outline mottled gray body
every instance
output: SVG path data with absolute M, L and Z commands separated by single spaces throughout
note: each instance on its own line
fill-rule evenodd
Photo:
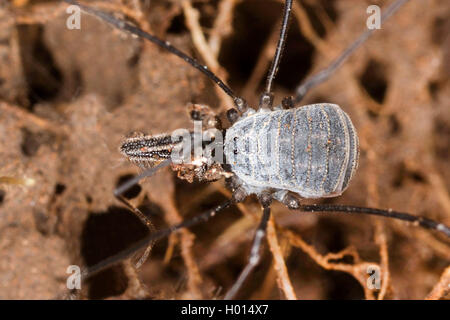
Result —
M 232 172 L 241 179 L 248 193 L 258 193 L 265 189 L 285 190 L 294 192 L 305 198 L 312 198 L 331 197 L 340 195 L 346 188 L 357 167 L 359 153 L 358 138 L 354 127 L 348 115 L 338 106 L 333 104 L 324 103 L 303 106 L 288 110 L 266 111 L 262 110 L 242 118 L 227 130 L 225 141 L 224 152 L 227 162 L 231 167 Z

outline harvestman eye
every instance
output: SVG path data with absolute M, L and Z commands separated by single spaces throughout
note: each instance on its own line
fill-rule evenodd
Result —
M 171 153 L 181 141 L 174 141 L 170 134 L 138 135 L 125 139 L 120 148 L 121 153 L 134 163 L 147 169 L 115 190 L 115 196 L 132 210 L 150 229 L 151 234 L 129 248 L 84 271 L 85 278 L 122 260 L 145 248 L 145 252 L 136 265 L 140 266 L 146 260 L 154 242 L 182 228 L 190 227 L 213 217 L 224 209 L 243 200 L 251 194 L 256 195 L 263 208 L 261 220 L 255 234 L 248 262 L 237 280 L 225 295 L 225 299 L 233 299 L 261 259 L 260 249 L 270 215 L 270 207 L 273 200 L 280 201 L 290 209 L 311 212 L 335 212 L 374 215 L 407 221 L 450 237 L 450 228 L 442 223 L 405 213 L 388 210 L 342 205 L 302 205 L 299 197 L 312 199 L 340 196 L 350 184 L 358 166 L 359 146 L 357 131 L 350 118 L 338 105 L 327 102 L 302 106 L 298 104 L 310 89 L 329 78 L 344 62 L 375 30 L 367 30 L 327 68 L 307 80 L 297 88 L 295 98 L 284 98 L 281 106 L 273 106 L 273 84 L 285 45 L 292 4 L 292 0 L 286 0 L 277 48 L 268 74 L 264 92 L 260 96 L 258 108 L 250 108 L 244 98 L 238 96 L 218 77 L 208 68 L 166 42 L 136 27 L 109 14 L 71 0 L 64 0 L 68 3 L 79 5 L 84 11 L 105 21 L 116 28 L 141 37 L 176 55 L 205 75 L 231 97 L 235 106 L 226 112 L 231 125 L 226 131 L 223 149 L 227 164 L 210 163 L 197 159 L 188 164 L 174 165 L 171 160 Z M 160 169 L 170 166 L 183 178 L 211 181 L 225 177 L 233 193 L 232 198 L 204 213 L 164 230 L 155 231 L 150 220 L 128 201 L 122 194 L 142 179 L 150 176 Z M 395 13 L 407 0 L 399 0 L 392 3 L 382 14 L 382 22 Z M 194 112 L 196 120 L 201 119 L 201 112 Z

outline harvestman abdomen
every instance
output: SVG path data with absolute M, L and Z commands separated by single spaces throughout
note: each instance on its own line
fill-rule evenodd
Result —
M 358 138 L 354 127 L 349 117 L 338 105 L 326 103 L 303 106 L 288 110 L 280 110 L 274 111 L 262 110 L 244 117 L 227 130 L 224 153 L 231 170 L 241 179 L 249 193 L 258 193 L 267 188 L 292 191 L 305 198 L 317 198 L 339 196 L 346 188 L 357 167 L 359 154 Z

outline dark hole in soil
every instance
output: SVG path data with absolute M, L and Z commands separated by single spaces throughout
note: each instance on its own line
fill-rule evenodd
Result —
M 411 178 L 415 181 L 419 183 L 426 183 L 426 179 L 422 173 L 415 171 L 410 171 L 409 174 L 410 178 Z
M 401 165 L 400 163 L 398 170 L 396 171 L 397 173 L 392 183 L 392 187 L 398 188 L 402 187 L 407 179 L 410 179 L 418 183 L 426 183 L 427 181 L 423 174 L 417 171 L 413 171 L 409 169 L 402 163 Z
M 346 248 L 349 244 L 346 240 L 345 234 L 344 225 L 338 221 L 335 221 L 330 218 L 324 217 L 319 220 L 317 227 L 321 232 L 314 235 L 320 238 L 316 241 L 326 248 L 326 252 L 332 252 L 336 253 Z
M 431 29 L 431 38 L 433 43 L 437 45 L 441 45 L 444 41 L 447 36 L 448 36 L 448 32 L 450 25 L 450 18 L 448 17 L 437 17 L 434 21 L 433 26 Z
M 128 209 L 112 206 L 105 212 L 95 213 L 91 213 L 85 223 L 81 238 L 81 253 L 87 266 L 91 266 L 123 250 L 147 235 L 148 230 L 137 217 L 132 214 Z M 99 299 L 119 295 L 125 291 L 127 287 L 127 280 L 121 264 L 103 271 L 89 279 L 89 298 L 94 299 Z
M 128 280 L 124 271 L 123 265 L 116 265 L 99 273 L 90 279 L 88 281 L 89 287 L 89 291 L 88 293 L 89 299 L 104 299 L 112 296 L 116 296 L 121 294 L 125 292 L 128 286 Z
M 367 115 L 373 120 L 375 120 L 379 118 L 379 114 L 373 110 L 369 109 L 367 109 Z
M 54 194 L 56 195 L 60 195 L 66 190 L 66 186 L 65 185 L 61 183 L 57 183 L 55 187 L 55 189 Z
M 282 5 L 275 1 L 265 1 L 263 6 L 260 1 L 245 1 L 236 6 L 233 22 L 234 33 L 223 42 L 223 46 L 218 60 L 230 75 L 229 83 L 234 88 L 243 85 L 249 78 L 254 68 L 262 49 L 266 43 L 274 27 L 278 29 L 279 27 L 277 23 L 282 18 Z M 303 36 L 298 29 L 297 24 L 291 22 L 286 45 L 279 70 L 275 83 L 291 91 L 297 86 L 306 75 L 310 69 L 314 52 L 314 48 Z
M 397 135 L 401 132 L 402 128 L 400 123 L 396 116 L 394 115 L 390 115 L 389 117 L 390 131 L 392 135 Z
M 335 23 L 338 21 L 339 17 L 338 11 L 336 9 L 336 0 L 320 0 L 318 1 L 320 5 L 321 6 L 322 6 L 330 19 Z
M 22 63 L 26 80 L 28 87 L 28 96 L 29 108 L 32 109 L 33 105 L 39 102 L 46 101 L 50 101 L 57 97 L 63 85 L 63 79 L 62 74 L 56 65 L 51 53 L 43 40 L 43 27 L 36 25 L 19 25 L 18 30 Z
M 304 1 L 301 1 L 302 5 L 306 12 L 309 18 L 311 24 L 316 33 L 320 36 L 318 37 L 324 38 L 326 34 L 326 30 L 319 18 L 313 6 Z
M 134 184 L 130 189 L 126 191 L 123 195 L 126 199 L 132 199 L 137 197 L 140 193 L 142 189 L 138 184 Z M 134 177 L 135 176 L 131 174 L 128 174 L 120 176 L 116 184 L 116 187 L 118 187 L 125 183 Z
M 181 34 L 189 32 L 185 24 L 184 14 L 180 13 L 182 14 L 177 15 L 173 18 L 169 27 L 167 30 L 167 33 L 172 34 Z
M 430 81 L 428 84 L 428 90 L 433 100 L 436 100 L 438 96 L 438 94 L 441 89 L 441 85 L 442 85 L 440 81 Z
M 364 290 L 356 279 L 350 275 L 346 273 L 332 270 L 325 273 L 323 280 L 326 285 L 326 299 L 364 299 Z
M 279 70 L 275 82 L 286 89 L 290 92 L 293 92 L 296 88 L 305 78 L 309 72 L 312 66 L 313 58 L 315 53 L 315 49 L 311 43 L 301 34 L 297 24 L 291 24 L 288 34 L 285 50 L 281 61 Z
M 381 105 L 384 101 L 386 92 L 388 85 L 387 79 L 385 73 L 385 66 L 381 63 L 375 60 L 371 59 L 367 64 L 364 70 L 359 79 L 361 84 L 367 92 L 371 97 L 373 99 Z
M 30 157 L 34 156 L 37 152 L 41 144 L 41 142 L 37 134 L 36 134 L 32 132 L 26 128 L 22 128 L 22 133 L 23 137 L 22 139 L 21 150 L 24 155 L 28 157 Z
M 7 193 L 3 190 L 0 190 L 0 205 L 2 204 L 5 198 L 6 194 Z
M 40 131 L 34 132 L 25 127 L 21 128 L 22 136 L 21 150 L 23 154 L 28 157 L 34 156 L 38 151 L 41 145 L 45 145 L 54 146 L 55 140 L 55 135 L 47 131 Z
M 127 60 L 127 64 L 130 68 L 134 68 L 137 67 L 141 57 L 141 50 L 136 50 L 136 52 Z
M 47 214 L 43 212 L 39 211 L 33 211 L 33 216 L 36 228 L 41 234 L 45 236 L 49 234 L 52 230 L 51 231 L 51 226 L 49 223 L 49 218 Z

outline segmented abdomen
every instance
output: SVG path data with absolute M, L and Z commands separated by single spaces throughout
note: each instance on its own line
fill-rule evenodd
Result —
M 225 143 L 225 155 L 232 171 L 248 185 L 257 188 L 265 188 L 286 189 L 297 193 L 306 198 L 314 198 L 336 196 L 342 193 L 347 186 L 357 167 L 358 159 L 358 139 L 354 127 L 346 113 L 337 105 L 324 103 L 304 106 L 295 109 L 266 112 L 258 112 L 235 123 L 227 132 Z

